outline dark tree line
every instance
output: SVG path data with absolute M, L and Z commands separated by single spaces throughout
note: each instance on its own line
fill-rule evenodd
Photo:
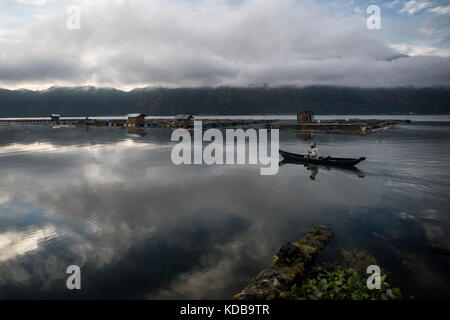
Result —
M 291 87 L 257 87 L 179 88 L 175 89 L 161 88 L 137 89 L 127 92 L 114 89 L 85 87 L 81 88 L 52 88 L 44 91 L 10 90 L 0 89 L 0 117 L 47 116 L 51 113 L 59 113 L 63 116 L 123 115 L 132 112 L 142 112 L 149 115 L 202 114 L 238 115 L 249 114 L 293 114 L 308 109 L 318 114 L 404 114 L 408 113 L 427 114 L 450 114 L 450 88 L 376 88 L 372 89 L 322 86 L 310 86 L 301 88 Z

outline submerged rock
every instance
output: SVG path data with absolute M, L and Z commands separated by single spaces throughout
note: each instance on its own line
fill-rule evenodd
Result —
M 281 292 L 288 290 L 292 284 L 301 278 L 312 264 L 319 251 L 324 248 L 333 236 L 333 232 L 329 228 L 321 226 L 317 226 L 312 228 L 299 242 L 289 243 L 282 246 L 276 255 L 270 267 L 262 271 L 252 280 L 248 286 L 234 297 L 236 300 L 271 300 L 279 298 Z

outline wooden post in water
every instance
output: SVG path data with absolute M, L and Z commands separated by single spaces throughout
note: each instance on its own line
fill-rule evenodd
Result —
M 442 255 L 449 256 L 450 256 L 450 250 L 433 245 L 429 245 L 428 248 L 431 252 Z

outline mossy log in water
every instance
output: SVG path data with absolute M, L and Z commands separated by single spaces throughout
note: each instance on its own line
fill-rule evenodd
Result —
M 297 242 L 284 244 L 275 257 L 273 262 L 270 267 L 260 272 L 243 291 L 233 297 L 238 300 L 271 300 L 278 299 L 283 291 L 289 290 L 290 286 L 301 278 L 312 264 L 319 251 L 324 248 L 333 236 L 333 232 L 327 227 L 317 226 L 312 228 L 302 239 Z

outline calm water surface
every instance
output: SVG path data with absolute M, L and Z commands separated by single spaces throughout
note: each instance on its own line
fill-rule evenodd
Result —
M 321 168 L 316 171 L 294 164 L 283 165 L 276 176 L 260 176 L 258 166 L 174 166 L 170 159 L 170 130 L 148 130 L 144 136 L 121 129 L 99 128 L 51 128 L 45 125 L 0 124 L 0 298 L 70 298 L 229 299 L 263 268 L 269 265 L 275 253 L 284 242 L 297 240 L 314 225 L 328 225 L 335 231 L 336 236 L 321 255 L 321 259 L 333 259 L 339 248 L 357 248 L 369 251 L 383 267 L 390 271 L 405 295 L 420 298 L 450 298 L 450 258 L 431 254 L 426 247 L 431 243 L 450 249 L 450 122 L 418 122 L 364 136 L 317 134 L 311 136 L 288 132 L 280 132 L 280 147 L 293 152 L 304 152 L 312 139 L 318 143 L 321 154 L 355 157 L 366 156 L 367 160 L 358 166 L 360 172 Z M 72 263 L 82 268 L 82 290 L 76 292 L 65 289 L 66 269 Z

